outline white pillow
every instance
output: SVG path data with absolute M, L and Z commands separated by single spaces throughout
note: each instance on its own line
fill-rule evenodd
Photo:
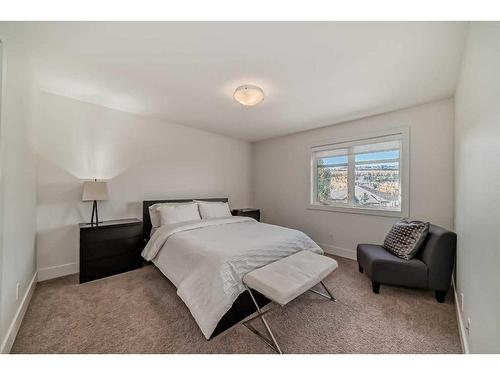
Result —
M 198 209 L 198 205 L 195 201 L 193 203 L 177 205 L 172 206 L 168 205 L 157 208 L 160 214 L 161 221 L 161 225 L 164 226 L 175 224 L 182 222 L 201 220 L 201 218 Z
M 163 206 L 174 206 L 179 205 L 192 204 L 193 202 L 191 201 L 189 202 L 177 202 L 157 203 L 152 205 L 148 207 L 150 216 L 151 226 L 152 224 L 152 229 L 157 228 L 161 226 L 161 218 L 158 209 L 159 208 Z
M 200 201 L 194 201 L 198 203 L 199 211 L 202 219 L 226 217 L 232 216 L 229 207 L 228 203 L 224 202 L 212 202 Z

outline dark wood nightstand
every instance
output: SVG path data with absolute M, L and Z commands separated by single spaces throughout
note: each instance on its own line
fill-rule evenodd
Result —
M 120 220 L 104 221 L 97 226 L 86 223 L 80 225 L 80 284 L 89 281 L 136 269 L 142 267 L 142 259 L 140 254 L 144 245 L 142 239 L 142 221 L 135 219 L 122 219 Z
M 231 212 L 233 216 L 244 216 L 253 218 L 258 221 L 260 221 L 260 209 L 252 208 L 243 208 L 239 209 L 233 209 Z

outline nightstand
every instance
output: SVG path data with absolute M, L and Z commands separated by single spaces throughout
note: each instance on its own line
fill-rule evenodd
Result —
M 258 221 L 260 221 L 260 209 L 252 208 L 243 208 L 239 209 L 233 209 L 231 212 L 233 216 L 244 216 L 253 218 Z
M 141 252 L 143 247 L 142 234 L 142 221 L 135 219 L 122 219 L 120 220 L 104 221 L 97 226 L 86 223 L 80 225 L 80 283 L 86 282 L 128 271 L 142 267 L 142 263 Z

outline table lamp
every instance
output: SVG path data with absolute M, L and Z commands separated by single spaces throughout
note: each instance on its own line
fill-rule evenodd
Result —
M 104 201 L 108 200 L 107 182 L 99 182 L 96 180 L 93 181 L 88 181 L 84 182 L 83 187 L 82 201 L 93 201 L 92 215 L 90 225 L 99 225 L 98 214 L 98 206 L 97 201 Z M 95 216 L 95 224 L 94 221 L 94 214 Z

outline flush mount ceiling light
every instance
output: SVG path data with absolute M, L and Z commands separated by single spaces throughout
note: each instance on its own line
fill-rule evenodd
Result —
M 258 104 L 263 101 L 264 97 L 264 92 L 260 87 L 252 85 L 242 85 L 236 89 L 233 95 L 234 99 L 244 106 L 254 106 Z

